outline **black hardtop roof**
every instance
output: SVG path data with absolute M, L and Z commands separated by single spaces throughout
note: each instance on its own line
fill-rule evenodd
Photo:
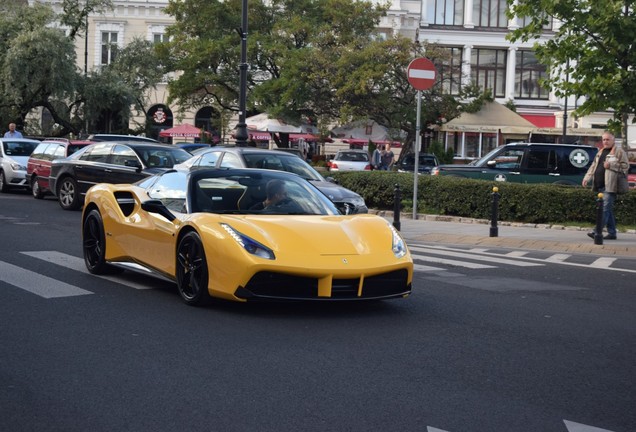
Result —
M 597 148 L 594 146 L 582 144 L 567 144 L 545 143 L 538 143 L 518 142 L 513 143 L 508 143 L 501 147 L 507 146 L 505 147 L 514 146 L 538 146 L 557 147 L 561 147 L 582 148 Z

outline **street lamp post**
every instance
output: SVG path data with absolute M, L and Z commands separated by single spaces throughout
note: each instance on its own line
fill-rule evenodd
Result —
M 236 146 L 247 146 L 247 140 L 248 138 L 246 120 L 246 103 L 247 81 L 247 45 L 248 23 L 248 0 L 242 0 L 242 21 L 241 28 L 239 31 L 241 39 L 241 59 L 240 68 L 239 97 L 239 120 L 236 127 Z

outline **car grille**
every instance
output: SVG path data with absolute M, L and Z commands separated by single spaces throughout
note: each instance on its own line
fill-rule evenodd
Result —
M 360 297 L 358 293 L 360 282 L 360 278 L 342 279 L 332 279 L 331 297 L 318 297 L 318 279 L 271 272 L 260 272 L 253 276 L 246 286 L 238 289 L 235 293 L 236 297 L 252 300 L 354 300 L 399 297 L 410 293 L 412 287 L 408 283 L 408 271 L 404 269 L 365 278 Z

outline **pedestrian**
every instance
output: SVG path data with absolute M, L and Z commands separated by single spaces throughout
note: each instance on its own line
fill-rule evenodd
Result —
M 381 158 L 382 162 L 382 170 L 388 170 L 388 171 L 392 170 L 393 165 L 395 156 L 391 149 L 391 145 L 387 144 L 383 153 L 382 154 Z
M 14 123 L 10 123 L 9 126 L 9 131 L 8 131 L 4 134 L 4 138 L 23 138 L 23 136 L 20 132 L 16 130 L 16 124 Z
M 374 170 L 377 170 L 381 168 L 382 164 L 382 160 L 381 158 L 383 150 L 383 148 L 380 144 L 380 146 L 376 146 L 372 154 L 372 166 Z
M 608 240 L 617 240 L 616 223 L 613 208 L 617 193 L 618 173 L 626 174 L 629 167 L 628 157 L 626 153 L 622 148 L 615 145 L 615 137 L 611 132 L 605 131 L 602 136 L 602 141 L 603 147 L 597 154 L 593 162 L 589 168 L 582 182 L 583 187 L 587 186 L 588 182 L 592 181 L 593 192 L 603 192 L 603 212 L 602 227 L 607 227 L 607 235 L 602 238 Z M 593 231 L 588 233 L 588 237 L 595 238 L 596 233 Z

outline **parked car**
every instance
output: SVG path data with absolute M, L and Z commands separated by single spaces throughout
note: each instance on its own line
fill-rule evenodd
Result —
M 86 267 L 92 274 L 103 274 L 119 268 L 145 268 L 149 274 L 175 281 L 182 300 L 190 306 L 205 304 L 212 297 L 241 302 L 262 300 L 327 301 L 357 300 L 361 301 L 407 297 L 412 291 L 413 262 L 405 242 L 391 223 L 379 216 L 370 214 L 342 216 L 331 201 L 305 180 L 288 172 L 258 169 L 194 169 L 171 170 L 131 185 L 100 184 L 89 189 L 82 217 L 82 246 Z M 265 208 L 255 209 L 254 204 L 264 200 L 272 182 L 286 190 L 286 199 Z
M 82 204 L 84 197 L 89 188 L 98 183 L 132 183 L 154 174 L 170 169 L 176 164 L 186 161 L 191 155 L 184 150 L 170 145 L 135 142 L 100 142 L 85 147 L 67 158 L 52 161 L 50 180 L 50 189 L 57 197 L 61 207 L 66 210 L 78 209 Z
M 221 147 L 217 146 L 204 151 L 199 152 L 188 161 L 174 168 L 188 168 L 194 166 L 224 168 L 261 168 L 291 172 L 299 175 L 309 181 L 334 202 L 342 211 L 342 206 L 348 207 L 347 213 L 367 213 L 368 209 L 363 198 L 358 194 L 337 184 L 330 178 L 326 179 L 321 175 L 309 164 L 301 158 L 289 153 L 276 150 L 261 149 L 250 147 Z
M 111 134 L 92 134 L 88 136 L 88 140 L 97 142 L 110 141 L 133 142 L 160 143 L 158 141 L 148 137 L 131 135 Z
M 520 183 L 547 183 L 569 185 L 580 185 L 585 174 L 592 162 L 598 150 L 596 147 L 581 145 L 556 144 L 515 143 L 498 147 L 477 161 L 468 165 L 440 165 L 432 169 L 431 175 L 442 175 L 496 181 L 504 181 Z
M 630 163 L 629 169 L 628 172 L 628 182 L 630 189 L 632 189 L 636 188 L 636 163 Z
M 179 142 L 172 144 L 187 151 L 188 153 L 193 154 L 194 150 L 201 149 L 205 149 L 210 148 L 210 144 L 200 143 Z
M 28 189 L 30 186 L 27 176 L 27 162 L 31 154 L 40 142 L 32 139 L 16 138 L 0 138 L 0 192 L 7 192 L 12 188 L 17 188 Z
M 333 159 L 328 162 L 328 167 L 329 171 L 360 171 L 371 170 L 371 164 L 368 152 L 364 150 L 359 150 L 339 150 Z
M 430 174 L 433 168 L 439 165 L 437 157 L 433 154 L 427 153 L 418 153 L 418 174 Z M 413 172 L 415 165 L 415 153 L 409 153 L 404 156 L 398 166 L 398 172 Z
M 39 199 L 43 198 L 45 194 L 50 193 L 49 182 L 52 161 L 57 159 L 66 158 L 82 148 L 93 143 L 93 141 L 60 139 L 47 139 L 41 142 L 35 149 L 29 158 L 27 164 L 27 178 L 30 184 L 32 193 L 35 198 Z
M 296 148 L 282 148 L 280 147 L 273 150 L 280 151 L 295 155 L 303 159 L 303 154 L 300 149 Z

